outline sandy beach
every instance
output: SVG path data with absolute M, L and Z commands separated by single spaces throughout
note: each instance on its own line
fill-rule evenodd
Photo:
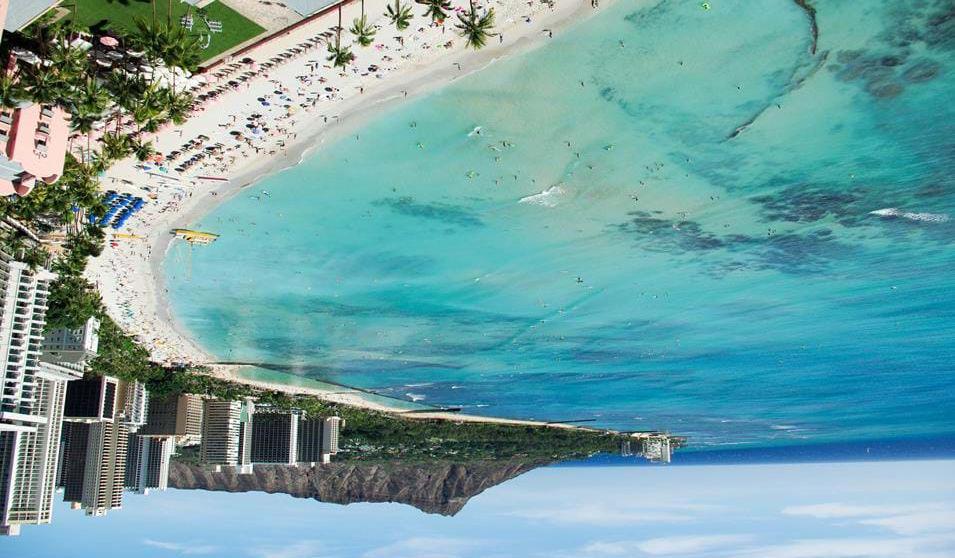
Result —
M 561 0 L 549 6 L 538 1 L 492 0 L 488 5 L 495 9 L 498 33 L 482 51 L 468 50 L 453 28 L 454 15 L 441 27 L 420 16 L 423 7 L 412 3 L 416 16 L 410 27 L 400 35 L 384 16 L 385 0 L 367 0 L 365 13 L 378 30 L 372 47 L 352 46 L 357 60 L 344 71 L 329 66 L 325 43 L 297 54 L 291 50 L 337 26 L 337 12 L 331 12 L 205 73 L 208 82 L 197 94 L 246 72 L 252 77 L 206 103 L 184 125 L 164 129 L 153 138 L 157 152 L 166 156 L 175 151 L 185 152 L 176 161 L 144 165 L 131 158 L 115 164 L 102 180 L 103 187 L 145 198 L 149 203 L 119 231 L 107 230 L 108 243 L 101 256 L 90 261 L 86 276 L 97 285 L 110 316 L 149 350 L 156 362 L 212 365 L 217 359 L 192 340 L 171 315 L 164 293 L 161 264 L 172 242 L 181 242 L 170 233 L 173 228 L 189 226 L 213 208 L 261 178 L 299 163 L 304 157 L 379 114 L 383 109 L 431 91 L 504 57 L 541 45 L 567 26 L 596 12 L 589 0 Z M 269 383 L 261 386 L 300 394 L 303 390 L 330 400 L 385 410 L 389 408 L 353 395 Z M 235 366 L 213 366 L 214 375 L 257 385 L 263 384 L 239 377 Z M 347 28 L 361 10 L 356 2 L 343 8 L 343 26 Z M 186 169 L 176 170 L 182 161 L 197 153 L 204 153 L 202 160 Z M 286 52 L 287 60 L 264 71 L 262 65 Z M 447 414 L 457 420 L 490 420 Z M 343 31 L 342 43 L 350 43 L 353 37 Z M 468 3 L 454 2 L 455 11 L 464 9 Z M 248 57 L 255 62 L 239 62 Z

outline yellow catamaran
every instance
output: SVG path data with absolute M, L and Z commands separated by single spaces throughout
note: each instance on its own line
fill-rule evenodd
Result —
M 191 244 L 203 244 L 201 245 L 209 244 L 215 241 L 220 236 L 217 234 L 187 229 L 173 229 L 172 232 L 175 236 L 182 239 Z

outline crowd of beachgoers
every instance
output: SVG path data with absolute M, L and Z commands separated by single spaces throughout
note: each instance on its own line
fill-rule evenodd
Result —
M 126 224 L 122 235 L 112 235 L 104 254 L 91 262 L 87 274 L 97 285 L 110 314 L 162 363 L 209 363 L 213 358 L 177 329 L 166 306 L 160 265 L 176 227 L 186 227 L 215 205 L 262 176 L 298 162 L 305 149 L 320 144 L 381 107 L 427 91 L 473 71 L 518 48 L 526 48 L 552 37 L 554 30 L 594 10 L 589 0 L 562 0 L 562 4 L 532 0 L 492 0 L 485 6 L 494 8 L 498 22 L 495 35 L 484 50 L 468 51 L 450 19 L 442 27 L 417 13 L 411 27 L 399 34 L 384 15 L 387 0 L 367 0 L 364 8 L 378 31 L 371 47 L 352 46 L 357 59 L 345 69 L 334 68 L 326 59 L 338 16 L 335 10 L 219 65 L 188 84 L 197 99 L 195 114 L 183 125 L 163 129 L 152 138 L 158 155 L 144 164 L 130 158 L 112 167 L 103 179 L 104 188 L 144 198 L 148 202 Z M 343 22 L 349 22 L 360 14 L 358 2 L 343 7 Z M 467 9 L 467 2 L 456 1 L 455 11 Z M 351 40 L 346 31 L 341 40 Z

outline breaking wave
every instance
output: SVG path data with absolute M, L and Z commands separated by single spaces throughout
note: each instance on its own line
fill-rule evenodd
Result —
M 882 217 L 899 217 L 915 221 L 940 223 L 949 221 L 949 216 L 945 214 L 925 213 L 907 212 L 894 208 L 884 208 L 870 212 L 870 214 Z
M 566 191 L 558 185 L 554 185 L 539 193 L 520 198 L 519 203 L 523 203 L 539 205 L 546 207 L 555 207 L 559 201 L 559 197 Z

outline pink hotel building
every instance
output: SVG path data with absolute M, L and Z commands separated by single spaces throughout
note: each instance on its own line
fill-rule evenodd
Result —
M 60 108 L 29 103 L 23 103 L 14 109 L 0 108 L 0 196 L 20 195 L 25 196 L 32 190 L 38 179 L 50 185 L 58 180 L 63 170 L 70 132 L 69 115 Z M 47 0 L 14 0 L 12 13 L 9 0 L 0 0 L 0 19 L 7 31 L 21 28 L 58 2 Z

